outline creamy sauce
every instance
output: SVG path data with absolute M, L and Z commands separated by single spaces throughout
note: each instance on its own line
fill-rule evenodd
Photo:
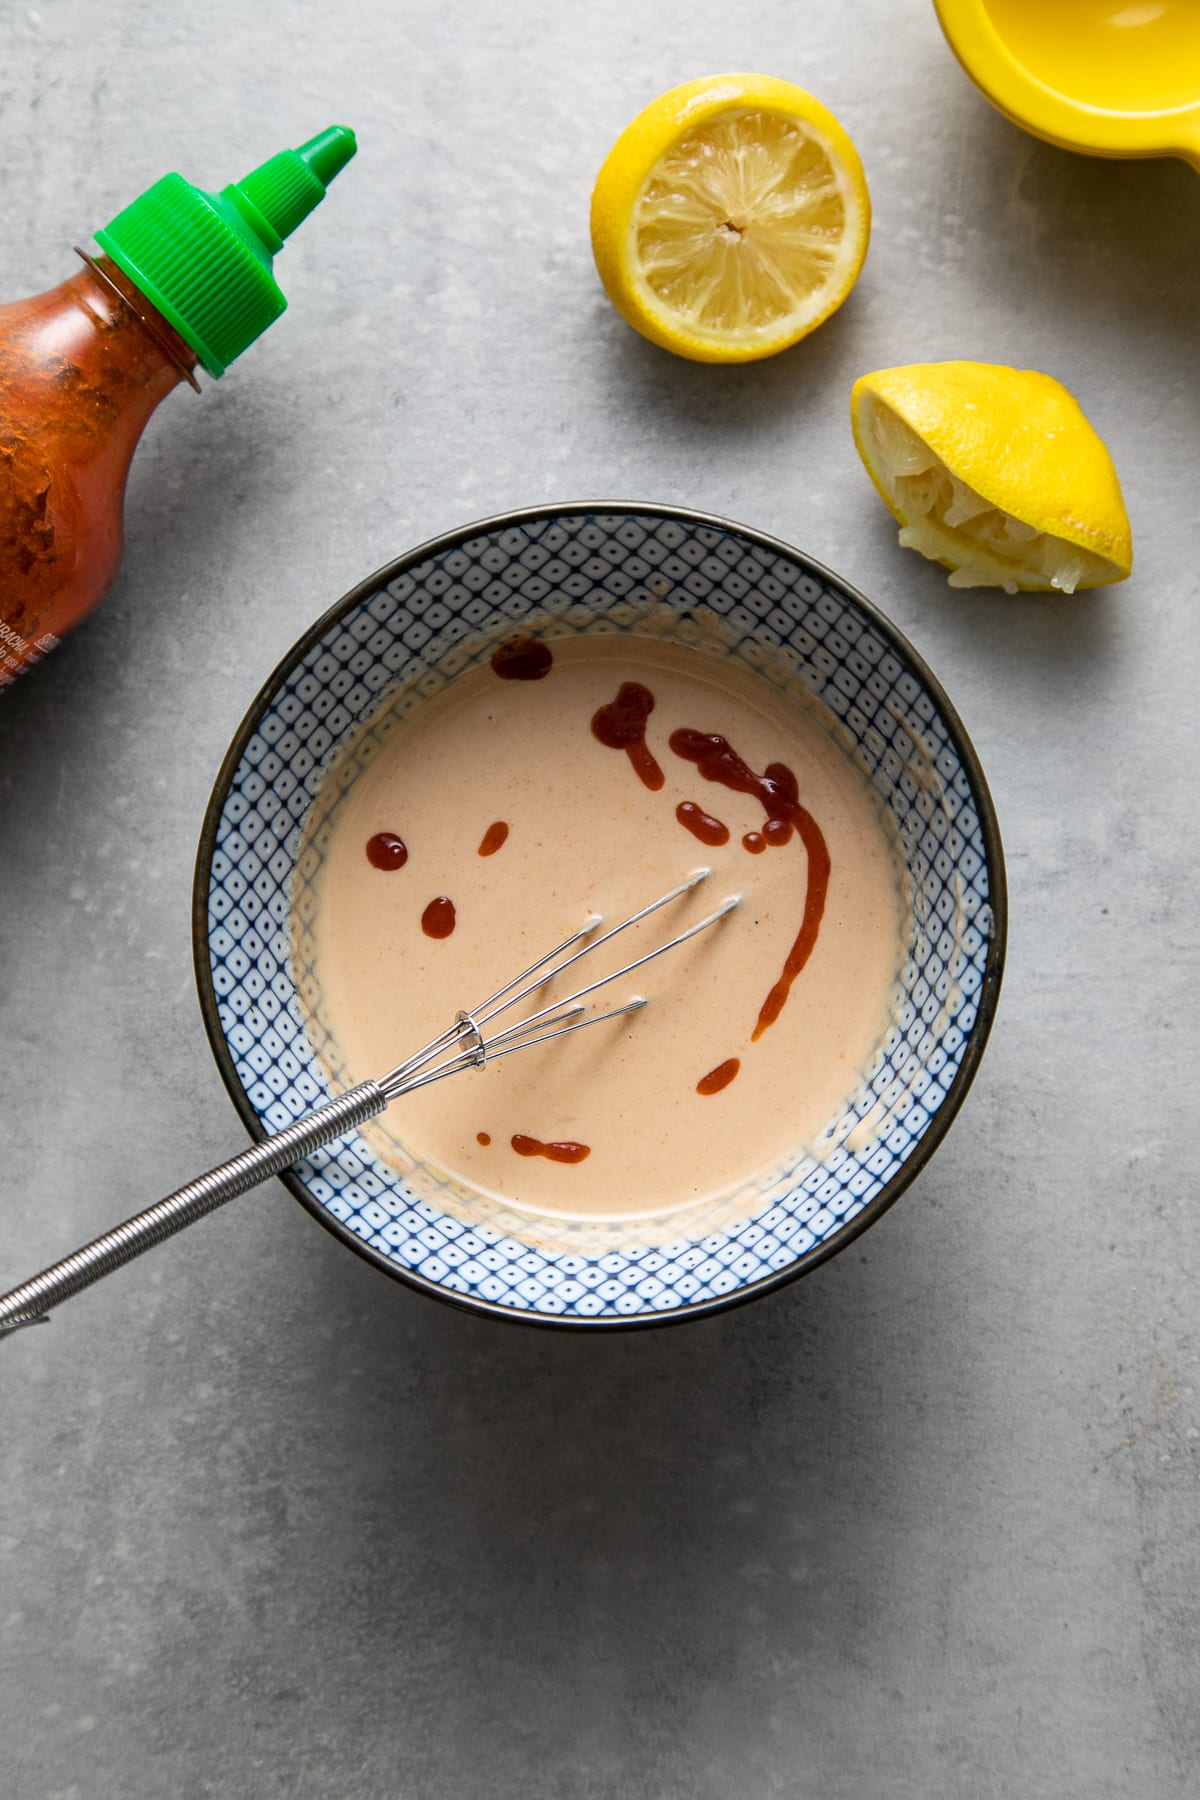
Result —
M 441 1175 L 520 1210 L 568 1218 L 654 1215 L 734 1191 L 815 1141 L 852 1098 L 891 1021 L 908 920 L 900 853 L 875 795 L 812 708 L 794 704 L 737 664 L 650 639 L 598 635 L 511 646 L 409 713 L 385 739 L 337 805 L 318 877 L 311 933 L 321 1015 L 332 1032 L 339 1081 L 378 1077 L 599 912 L 613 924 L 706 864 L 714 873 L 698 889 L 572 970 L 579 986 L 651 949 L 737 892 L 743 905 L 711 930 L 592 999 L 600 1010 L 643 992 L 651 1003 L 635 1014 L 446 1080 L 392 1104 L 373 1141 L 414 1183 Z M 452 897 L 452 935 L 428 936 L 429 896 Z M 406 860 L 387 862 L 369 850 L 384 835 L 404 843 Z M 502 855 L 480 853 L 498 820 L 507 824 Z

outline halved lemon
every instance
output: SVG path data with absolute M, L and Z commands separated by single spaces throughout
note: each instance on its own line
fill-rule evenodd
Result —
M 852 427 L 860 456 L 882 497 L 901 524 L 900 543 L 948 567 L 950 586 L 1071 592 L 1125 580 L 1133 564 L 1131 530 L 1110 453 L 1069 391 L 1053 378 L 1035 371 L 961 361 L 898 367 L 869 374 L 856 381 L 851 398 Z
M 790 83 L 758 74 L 730 74 L 691 82 L 668 91 L 642 112 L 617 140 L 600 171 L 592 197 L 591 232 L 597 268 L 612 303 L 630 325 L 654 342 L 684 357 L 711 362 L 741 362 L 773 355 L 808 334 L 846 300 L 863 263 L 869 236 L 870 202 L 860 159 L 844 129 L 819 100 Z

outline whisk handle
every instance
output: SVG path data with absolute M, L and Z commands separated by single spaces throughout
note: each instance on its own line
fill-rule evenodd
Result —
M 0 1297 L 0 1338 L 27 1325 L 46 1322 L 47 1311 L 225 1203 L 382 1112 L 388 1101 L 377 1083 L 368 1080 L 281 1131 L 262 1140 Z

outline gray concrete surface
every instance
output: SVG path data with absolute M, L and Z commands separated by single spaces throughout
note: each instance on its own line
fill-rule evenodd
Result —
M 1200 185 L 1183 165 L 1087 162 L 1039 145 L 1001 121 L 960 75 L 923 0 L 764 0 L 750 11 L 704 0 L 371 4 L 43 0 L 0 8 L 3 290 L 15 298 L 68 272 L 71 245 L 167 167 L 215 185 L 335 118 L 358 127 L 362 152 L 280 260 L 293 311 L 223 382 L 171 398 L 149 432 L 130 485 L 126 568 L 103 610 L 0 706 L 0 908 L 4 1150 L 0 1164 L 0 1287 L 17 1280 L 236 1147 L 240 1131 L 203 1041 L 190 970 L 189 889 L 198 825 L 223 749 L 259 681 L 306 623 L 372 568 L 440 529 L 520 503 L 599 496 L 690 502 L 785 536 L 845 574 L 887 609 L 941 674 L 982 754 L 1006 834 L 1013 904 L 1008 985 L 984 1069 L 948 1142 L 905 1201 L 848 1253 L 781 1295 L 710 1323 L 592 1342 L 472 1321 L 400 1289 L 341 1250 L 277 1186 L 213 1219 L 0 1348 L 0 1784 L 5 1799 L 600 1800 L 1183 1800 L 1200 1790 L 1197 1250 L 1196 698 L 1200 661 L 1195 491 Z M 586 235 L 590 180 L 616 132 L 655 92 L 692 75 L 748 65 L 801 80 L 833 106 L 862 148 L 875 203 L 873 248 L 853 301 L 791 355 L 737 372 L 678 363 L 629 334 L 598 291 Z M 1114 451 L 1134 522 L 1139 568 L 1126 587 L 1074 600 L 952 596 L 938 571 L 901 552 L 850 444 L 847 393 L 866 368 L 955 355 L 1047 368 L 1075 389 Z

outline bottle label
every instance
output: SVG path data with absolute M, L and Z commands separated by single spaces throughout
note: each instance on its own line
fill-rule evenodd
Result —
M 0 619 L 0 691 L 12 684 L 19 675 L 39 661 L 61 641 L 51 632 L 44 633 L 35 640 L 28 639 Z

